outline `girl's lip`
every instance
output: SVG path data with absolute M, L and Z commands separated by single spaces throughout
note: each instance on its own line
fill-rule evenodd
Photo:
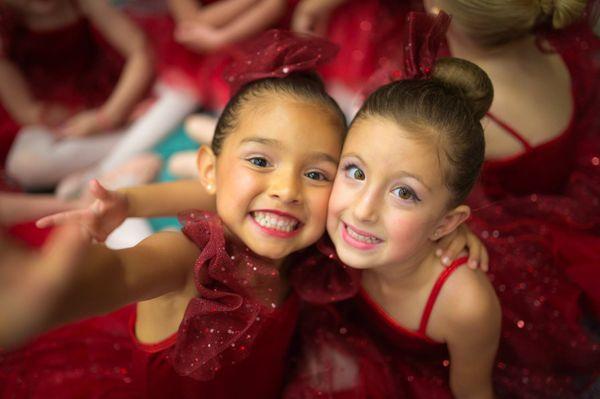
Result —
M 343 240 L 351 246 L 358 249 L 363 250 L 369 250 L 374 248 L 378 245 L 383 241 L 377 237 L 367 232 L 354 228 L 354 227 L 343 222 L 341 222 L 341 233 Z M 372 238 L 377 240 L 379 242 L 369 243 L 361 241 L 354 238 L 349 234 L 347 230 L 348 228 L 361 235 Z
M 263 210 L 256 210 L 249 213 L 248 216 L 255 225 L 263 232 L 269 235 L 280 238 L 290 238 L 298 234 L 302 226 L 302 224 L 297 218 L 290 214 L 281 211 L 273 210 L 261 209 Z M 252 213 L 257 212 L 271 213 L 282 216 L 292 219 L 296 220 L 298 224 L 294 230 L 288 232 L 286 231 L 278 230 L 263 226 L 258 223 L 252 214 Z

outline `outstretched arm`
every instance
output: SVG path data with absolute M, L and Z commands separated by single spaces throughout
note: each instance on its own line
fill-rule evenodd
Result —
M 96 200 L 86 208 L 63 212 L 42 218 L 37 223 L 38 228 L 69 223 L 80 223 L 96 241 L 102 242 L 128 217 L 145 217 L 172 216 L 188 209 L 197 209 L 215 211 L 215 203 L 214 196 L 208 193 L 198 180 L 183 180 L 175 182 L 152 184 L 127 188 L 115 191 L 107 190 L 94 180 L 90 184 L 90 191 Z
M 37 334 L 71 321 L 112 311 L 132 302 L 150 299 L 184 288 L 191 273 L 191 267 L 198 255 L 198 248 L 181 233 L 169 232 L 155 234 L 132 248 L 115 251 L 100 245 L 87 246 L 79 228 L 71 226 L 63 233 L 46 245 L 41 255 L 21 250 L 0 241 L 3 248 L 0 258 L 0 346 L 14 346 Z
M 55 213 L 71 210 L 81 206 L 80 202 L 63 200 L 51 195 L 40 195 L 17 193 L 2 192 L 0 195 L 0 225 L 10 225 L 27 221 L 35 220 L 41 217 Z

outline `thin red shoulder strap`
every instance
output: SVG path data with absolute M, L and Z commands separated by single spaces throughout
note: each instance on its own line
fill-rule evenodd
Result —
M 467 262 L 468 257 L 463 257 L 456 260 L 448 267 L 441 273 L 433 287 L 425 307 L 421 320 L 419 327 L 418 332 L 426 336 L 426 331 L 428 323 L 433 307 L 434 306 L 440 291 L 446 281 L 455 270 L 459 267 Z
M 521 135 L 514 129 L 506 123 L 490 113 L 487 113 L 486 116 L 506 131 L 513 137 L 519 141 L 525 148 L 528 151 L 532 149 L 532 147 L 525 139 L 522 135 Z

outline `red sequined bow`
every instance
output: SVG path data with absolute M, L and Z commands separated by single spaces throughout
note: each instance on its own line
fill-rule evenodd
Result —
M 381 86 L 400 79 L 418 79 L 428 77 L 436 60 L 438 51 L 441 45 L 450 22 L 450 16 L 442 11 L 436 16 L 429 15 L 423 12 L 409 12 L 403 35 L 404 43 L 402 47 L 397 47 L 388 54 L 388 61 L 378 70 L 372 76 L 367 84 L 363 93 L 366 96 Z
M 404 65 L 404 70 L 403 79 L 420 78 L 427 77 L 431 71 L 437 57 L 438 50 L 443 41 L 450 22 L 450 16 L 441 10 L 436 16 L 432 16 L 425 13 L 417 12 L 412 12 L 408 15 L 403 57 Z
M 258 79 L 275 77 L 279 78 L 284 77 L 294 72 L 309 71 L 325 63 L 335 56 L 338 50 L 336 45 L 324 39 L 312 36 L 296 34 L 288 31 L 276 30 L 271 30 L 264 33 L 254 40 L 244 44 L 238 58 L 224 71 L 224 77 L 231 86 L 234 93 L 245 84 Z

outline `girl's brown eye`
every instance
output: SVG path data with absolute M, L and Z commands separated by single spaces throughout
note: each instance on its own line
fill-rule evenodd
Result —
M 248 163 L 249 161 L 252 165 L 263 168 L 268 166 L 269 163 L 268 162 L 265 158 L 259 157 L 253 157 L 248 159 Z
M 410 188 L 405 186 L 401 186 L 396 188 L 392 190 L 392 193 L 399 198 L 403 200 L 412 201 L 420 201 L 415 192 Z
M 347 176 L 353 179 L 358 180 L 363 180 L 365 179 L 365 175 L 363 171 L 361 169 L 354 165 L 350 165 L 344 168 L 344 169 Z

